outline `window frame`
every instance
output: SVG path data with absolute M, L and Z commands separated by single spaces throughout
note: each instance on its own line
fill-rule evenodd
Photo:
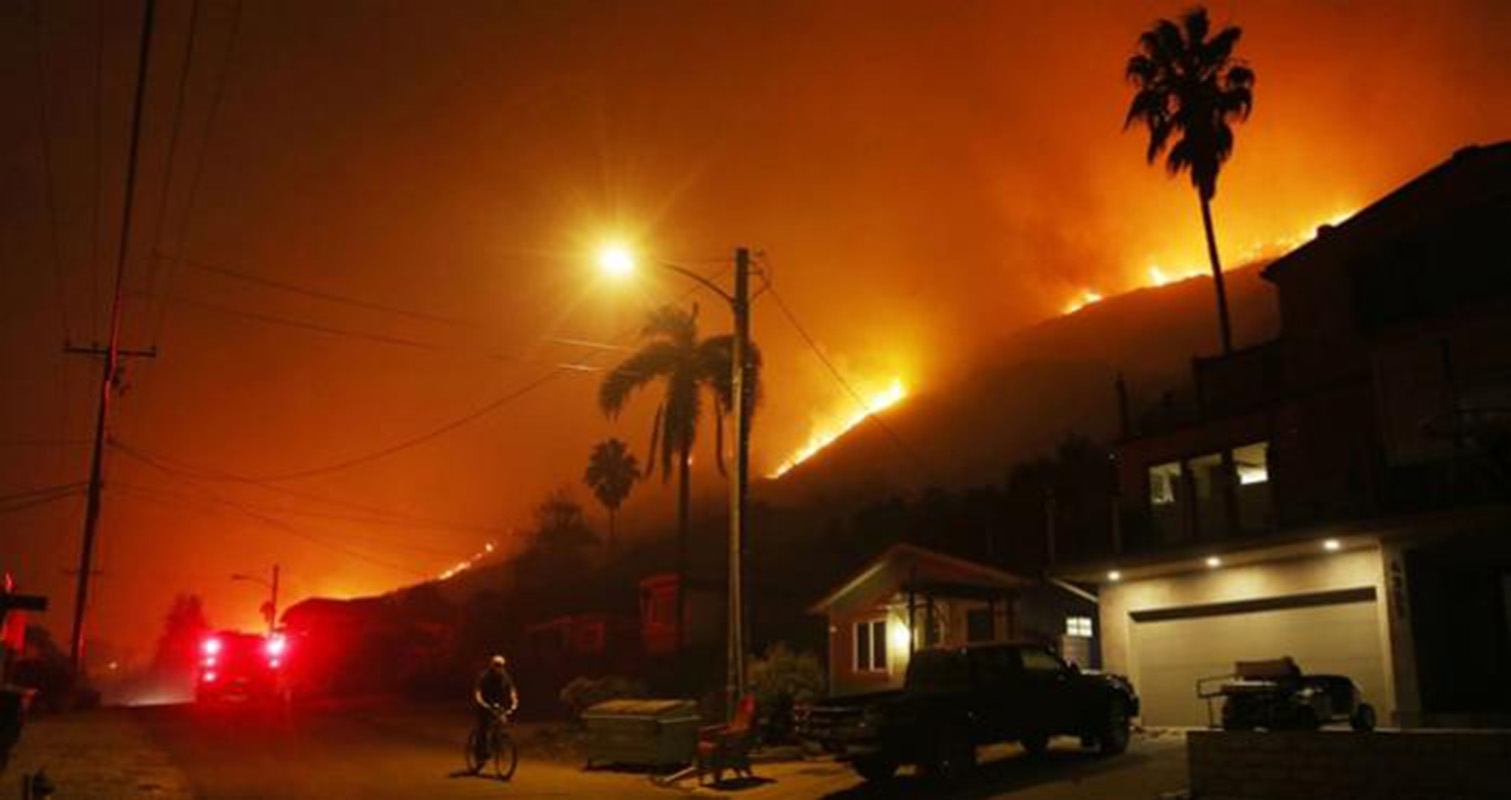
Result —
M 889 666 L 888 650 L 889 644 L 887 640 L 888 630 L 887 619 L 884 615 L 854 621 L 851 628 L 852 642 L 851 650 L 852 662 L 852 671 L 858 674 L 871 674 L 888 672 Z M 864 660 L 862 657 L 861 630 L 866 630 L 866 650 Z

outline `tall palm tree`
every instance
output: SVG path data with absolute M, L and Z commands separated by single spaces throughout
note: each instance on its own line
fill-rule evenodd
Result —
M 669 304 L 651 312 L 641 330 L 642 347 L 606 375 L 600 387 L 599 404 L 604 413 L 613 419 L 621 412 L 634 392 L 659 380 L 665 387 L 654 417 L 645 475 L 653 474 L 659 461 L 663 481 L 669 480 L 674 462 L 678 473 L 678 522 L 676 568 L 679 582 L 676 615 L 678 649 L 686 645 L 684 632 L 690 497 L 690 459 L 702 411 L 704 390 L 711 392 L 715 406 L 717 464 L 722 472 L 723 418 L 732 408 L 733 395 L 731 378 L 732 336 L 726 335 L 698 339 L 696 304 L 689 311 Z M 760 352 L 751 344 L 747 364 L 750 378 L 747 397 L 753 401 L 759 397 Z
M 1232 341 L 1226 293 L 1210 210 L 1221 166 L 1232 154 L 1235 139 L 1229 122 L 1246 120 L 1252 109 L 1253 71 L 1232 54 L 1242 32 L 1237 26 L 1228 26 L 1209 37 L 1210 26 L 1205 8 L 1198 7 L 1182 15 L 1177 22 L 1162 18 L 1140 36 L 1136 53 L 1126 63 L 1125 78 L 1138 88 L 1125 117 L 1124 130 L 1140 122 L 1150 132 L 1146 158 L 1151 164 L 1168 149 L 1165 165 L 1171 175 L 1187 171 L 1199 195 L 1209 258 L 1214 280 L 1223 352 L 1232 352 Z
M 609 520 L 608 549 L 612 551 L 616 530 L 616 514 L 623 501 L 627 498 L 635 482 L 640 476 L 638 463 L 623 441 L 610 437 L 594 446 L 584 476 L 584 481 L 608 512 Z

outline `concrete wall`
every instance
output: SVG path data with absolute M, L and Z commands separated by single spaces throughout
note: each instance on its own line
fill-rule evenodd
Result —
M 1138 654 L 1132 646 L 1134 612 L 1216 603 L 1254 600 L 1313 592 L 1368 587 L 1375 588 L 1380 653 L 1385 654 L 1386 697 L 1372 698 L 1383 721 L 1391 719 L 1395 687 L 1391 660 L 1390 619 L 1387 610 L 1384 568 L 1378 548 L 1370 548 L 1306 557 L 1230 566 L 1162 577 L 1107 583 L 1101 587 L 1100 618 L 1104 670 L 1129 676 L 1139 685 Z
M 1188 735 L 1189 776 L 1192 800 L 1349 800 L 1356 797 L 1374 800 L 1503 800 L 1511 794 L 1507 765 L 1511 763 L 1511 731 L 1416 731 L 1363 734 L 1345 731 L 1241 733 L 1194 731 Z

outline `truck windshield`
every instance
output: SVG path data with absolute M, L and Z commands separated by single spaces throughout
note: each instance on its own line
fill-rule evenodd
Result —
M 914 654 L 907 669 L 905 686 L 908 690 L 926 693 L 964 691 L 970 690 L 971 681 L 968 661 L 964 653 L 946 650 L 924 650 Z

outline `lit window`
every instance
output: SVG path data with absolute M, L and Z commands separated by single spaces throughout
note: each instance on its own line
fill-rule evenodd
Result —
M 856 672 L 886 671 L 887 667 L 887 639 L 885 618 L 855 623 L 854 629 L 854 659 Z
M 1182 471 L 1182 466 L 1180 462 L 1173 462 L 1154 466 L 1149 469 L 1150 501 L 1153 506 L 1163 506 L 1175 504 L 1179 495 Z
M 1268 482 L 1267 452 L 1268 442 L 1260 442 L 1253 444 L 1233 449 L 1233 459 L 1238 478 L 1239 484 L 1244 486 Z
M 1068 617 L 1066 620 L 1066 634 L 1070 636 L 1090 638 L 1093 634 L 1092 621 L 1091 617 Z

